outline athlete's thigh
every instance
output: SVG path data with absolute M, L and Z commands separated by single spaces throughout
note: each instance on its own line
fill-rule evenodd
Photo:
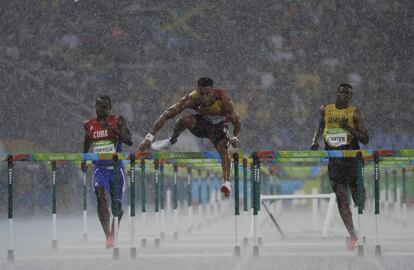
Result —
M 191 127 L 188 127 L 188 128 L 192 134 L 198 137 L 203 138 L 209 138 L 209 134 L 214 127 L 210 122 L 204 119 L 202 115 L 198 114 L 191 115 L 191 118 L 192 116 L 195 122 L 195 125 Z
M 213 144 L 216 148 L 216 149 L 219 147 L 223 148 L 227 151 L 228 151 L 229 145 L 229 132 L 226 126 L 220 125 L 214 125 L 210 132 L 209 132 L 208 136 Z
M 332 188 L 336 195 L 337 199 L 337 201 L 347 201 L 348 199 L 348 188 L 347 184 L 343 181 L 338 179 L 332 178 L 334 179 L 330 179 L 330 183 Z
M 97 167 L 94 169 L 92 183 L 94 190 L 99 189 L 97 188 L 101 187 L 107 192 L 111 191 L 110 190 L 110 183 L 111 179 L 110 170 L 104 169 L 106 168 Z
M 123 197 L 126 187 L 126 180 L 125 173 L 123 169 L 124 168 L 118 168 L 118 170 L 112 170 L 112 176 L 110 180 L 110 195 L 112 200 L 116 199 L 117 200 L 122 201 Z M 118 181 L 114 181 L 114 179 L 118 179 Z M 117 195 L 115 199 L 115 197 L 116 193 Z

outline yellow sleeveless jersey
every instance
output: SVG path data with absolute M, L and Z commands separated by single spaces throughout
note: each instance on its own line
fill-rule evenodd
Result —
M 201 105 L 197 100 L 199 95 L 197 91 L 195 90 L 188 95 L 195 100 L 196 100 L 196 104 L 194 108 L 197 112 L 203 116 L 203 118 L 207 120 L 213 124 L 218 124 L 222 123 L 226 124 L 228 123 L 228 119 L 226 115 L 225 115 L 223 103 L 223 98 L 225 94 L 225 91 L 221 89 L 213 89 L 215 97 L 215 99 L 212 103 L 212 104 L 205 106 L 206 105 Z
M 353 118 L 356 108 L 352 106 L 348 106 L 347 108 L 343 109 L 337 109 L 335 104 L 330 104 L 325 107 L 324 122 L 325 126 L 323 134 L 325 143 L 327 145 L 331 148 L 337 148 L 345 146 L 350 145 L 354 138 L 351 133 L 341 128 L 340 127 L 340 122 L 345 118 L 351 128 L 355 128 L 354 117 Z
M 215 99 L 213 103 L 207 106 L 203 106 L 199 105 L 197 106 L 196 111 L 203 115 L 222 115 L 223 113 L 223 103 L 222 98 L 224 95 L 224 90 L 218 89 L 214 89 Z M 197 100 L 199 95 L 197 91 L 195 90 L 190 93 L 190 97 L 191 97 L 196 100 Z

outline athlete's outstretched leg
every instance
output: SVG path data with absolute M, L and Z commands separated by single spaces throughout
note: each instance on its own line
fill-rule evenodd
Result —
M 185 129 L 191 129 L 195 128 L 197 121 L 195 115 L 187 115 L 182 117 L 176 122 L 176 123 L 173 130 L 173 133 L 170 139 L 171 144 L 175 144 L 176 143 L 179 136 Z
M 339 181 L 333 180 L 331 180 L 331 185 L 336 195 L 337 199 L 338 209 L 341 217 L 347 230 L 349 233 L 351 238 L 357 238 L 354 227 L 352 218 L 352 214 L 348 201 L 348 189 L 346 184 Z
M 97 211 L 99 219 L 105 234 L 107 240 L 110 234 L 110 224 L 109 226 L 110 218 L 110 213 L 109 213 L 105 190 L 103 187 L 97 187 L 96 189 L 95 187 L 95 192 L 97 200 Z
M 231 171 L 231 160 L 228 151 L 228 142 L 227 138 L 222 138 L 215 146 L 220 156 L 221 160 L 222 169 L 223 173 L 224 183 L 221 188 L 221 190 L 226 198 L 229 196 L 231 191 L 230 179 Z

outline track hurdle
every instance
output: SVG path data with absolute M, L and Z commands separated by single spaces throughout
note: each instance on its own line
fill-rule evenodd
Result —
M 329 226 L 332 221 L 334 210 L 336 197 L 334 193 L 329 193 L 331 194 L 305 194 L 283 195 L 260 195 L 260 201 L 263 202 L 267 200 L 283 200 L 306 199 L 313 199 L 311 200 L 320 199 L 328 199 L 328 207 L 326 215 L 323 224 L 321 236 L 323 237 L 327 237 L 328 235 L 329 230 Z
M 13 215 L 13 164 L 13 157 L 14 156 L 11 155 L 7 156 L 8 170 L 8 210 L 9 232 L 9 247 L 7 257 L 8 261 L 14 261 L 15 257 L 14 250 L 14 236 Z
M 239 156 L 238 152 L 233 154 L 234 180 L 234 197 L 235 217 L 235 243 L 234 252 L 235 256 L 240 256 L 241 252 L 238 238 L 238 220 L 240 215 L 239 202 L 240 204 L 239 191 Z
M 135 209 L 136 203 L 135 194 L 136 196 L 135 187 L 135 155 L 131 153 L 130 158 L 130 221 L 131 219 L 130 228 L 130 258 L 132 259 L 136 259 L 137 255 L 137 250 L 135 244 L 135 228 L 136 224 Z

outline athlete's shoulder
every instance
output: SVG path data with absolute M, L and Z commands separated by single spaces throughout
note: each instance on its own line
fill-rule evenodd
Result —
M 120 115 L 111 115 L 107 117 L 107 121 L 109 124 L 116 125 L 122 125 L 127 122 L 126 121 L 125 118 Z
M 85 120 L 83 123 L 83 125 L 85 128 L 95 122 L 96 122 L 96 118 L 92 118 Z
M 107 117 L 107 121 L 117 121 L 123 117 L 116 115 L 111 115 Z
M 216 89 L 213 89 L 216 95 L 216 96 L 220 97 L 224 97 L 227 96 L 226 93 L 225 89 L 218 88 L 214 88 Z
M 326 110 L 327 110 L 331 109 L 333 104 L 322 104 L 319 109 L 321 115 L 324 116 Z
M 189 93 L 189 94 L 184 97 L 184 98 L 189 97 L 195 99 L 199 96 L 197 90 L 194 90 Z
M 349 105 L 348 108 L 349 110 L 354 111 L 358 110 L 359 111 L 355 106 Z

